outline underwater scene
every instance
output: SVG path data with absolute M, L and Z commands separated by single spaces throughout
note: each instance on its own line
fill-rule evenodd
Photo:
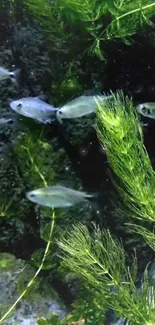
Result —
M 144 0 L 0 0 L 0 195 L 0 325 L 155 325 L 155 1 Z

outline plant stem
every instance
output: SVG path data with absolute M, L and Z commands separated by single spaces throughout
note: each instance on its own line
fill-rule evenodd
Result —
M 54 229 L 55 221 L 55 213 L 53 210 L 52 219 L 50 233 L 47 245 L 43 256 L 42 261 L 38 269 L 33 277 L 29 282 L 25 289 L 15 302 L 4 315 L 0 320 L 0 324 L 5 320 L 10 313 L 16 306 L 21 299 L 23 298 L 27 291 L 31 286 L 36 278 L 40 272 L 42 268 L 48 253 L 51 242 L 52 237 Z
M 111 26 L 116 22 L 117 22 L 121 19 L 129 15 L 131 15 L 137 12 L 148 9 L 154 6 L 155 6 L 155 2 L 154 2 L 150 4 L 140 8 L 134 9 L 121 15 L 121 16 L 115 18 L 104 30 L 99 36 L 98 38 L 99 40 L 102 36 L 110 27 Z
M 52 218 L 50 232 L 49 237 L 43 257 L 40 265 L 33 277 L 31 279 L 22 293 L 15 302 L 4 315 L 0 320 L 0 324 L 6 319 L 11 312 L 16 306 L 21 299 L 23 298 L 27 291 L 31 286 L 35 280 L 42 269 L 43 266 L 46 259 L 47 255 L 48 254 L 54 230 L 55 222 L 55 212 L 53 208 Z M 42 180 L 45 187 L 49 186 L 48 185 L 44 177 L 40 171 L 38 167 L 35 163 L 33 157 L 32 157 L 30 152 L 29 149 L 23 146 L 22 146 L 27 152 L 30 160 L 35 170 L 38 174 Z M 43 133 L 43 128 L 42 131 Z M 42 136 L 42 133 L 41 134 Z
M 32 157 L 30 152 L 29 149 L 23 146 L 22 146 L 27 152 L 30 160 L 32 164 L 33 165 L 35 170 L 39 175 L 42 180 L 45 187 L 49 186 L 48 185 L 45 179 L 45 178 L 40 171 L 34 161 L 33 157 Z

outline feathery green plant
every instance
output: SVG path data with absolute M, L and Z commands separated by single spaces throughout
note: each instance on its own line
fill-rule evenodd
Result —
M 18 161 L 19 167 L 22 172 L 23 177 L 25 180 L 29 179 L 29 183 L 32 186 L 38 187 L 42 185 L 43 184 L 47 187 L 47 183 L 45 179 L 44 175 L 46 175 L 46 177 L 49 181 L 49 183 L 52 183 L 54 179 L 55 175 L 53 169 L 48 169 L 45 163 L 45 160 L 48 160 L 52 150 L 51 145 L 45 142 L 42 136 L 43 136 L 43 132 L 44 128 L 42 128 L 41 132 L 34 134 L 33 132 L 27 131 L 27 133 L 21 136 L 19 140 L 17 142 L 15 148 L 15 152 L 18 157 Z
M 62 250 L 62 266 L 63 266 L 76 274 L 79 278 L 83 280 L 84 285 L 89 285 L 104 297 L 108 306 L 116 311 L 117 316 L 126 318 L 132 324 L 152 324 L 155 322 L 154 309 L 148 297 L 149 289 L 149 283 L 147 269 L 146 269 L 142 288 L 140 293 L 138 293 L 135 284 L 137 272 L 137 264 L 135 260 L 131 269 L 125 266 L 125 256 L 123 248 L 117 239 L 113 239 L 109 231 L 107 230 L 102 231 L 97 227 L 91 236 L 87 228 L 81 224 L 73 225 L 72 231 L 70 232 L 57 243 Z M 98 303 L 103 303 L 103 301 L 98 300 Z
M 66 34 L 66 40 L 69 36 L 68 32 L 69 28 L 64 31 L 64 26 L 69 27 L 71 22 L 71 29 L 70 35 L 73 37 L 77 24 L 80 32 L 82 31 L 81 36 L 83 35 L 85 41 L 84 34 L 88 41 L 93 43 L 89 48 L 89 52 L 97 55 L 102 61 L 105 57 L 103 51 L 101 48 L 102 43 L 108 40 L 121 39 L 129 45 L 131 42 L 131 36 L 135 34 L 140 29 L 147 25 L 152 25 L 150 19 L 154 14 L 155 2 L 148 0 L 133 1 L 129 0 L 111 0 L 113 1 L 95 0 L 57 0 L 50 2 L 47 0 L 26 0 L 25 4 L 43 25 L 46 31 L 48 31 L 51 38 L 54 35 L 63 40 Z
M 65 33 L 65 29 L 64 22 L 61 17 L 60 12 L 57 11 L 57 6 L 56 1 L 42 0 L 26 0 L 25 2 L 26 8 L 27 6 L 30 11 L 30 12 L 34 14 L 34 15 L 43 27 L 48 36 L 48 38 L 52 40 L 57 42 L 61 41 L 62 43 L 69 37 L 69 33 L 67 34 Z M 61 50 L 60 46 L 59 48 L 59 52 Z
M 102 325 L 104 320 L 105 315 L 105 311 L 106 311 L 108 307 L 107 304 L 107 300 L 102 293 L 99 292 L 92 287 L 90 286 L 83 286 L 81 290 L 72 306 L 73 308 L 71 314 L 67 315 L 65 322 L 67 324 L 72 324 L 74 321 L 77 325 L 79 320 L 83 320 L 83 324 L 96 325 Z
M 25 296 L 28 290 L 32 287 L 36 280 L 39 274 L 44 267 L 44 265 L 49 254 L 53 238 L 53 235 L 55 227 L 55 213 L 53 208 L 52 210 L 51 223 L 50 227 L 49 236 L 48 238 L 46 247 L 44 252 L 39 266 L 36 272 L 32 278 L 28 283 L 26 287 L 22 292 L 18 299 L 15 302 L 9 309 L 0 319 L 0 323 L 1 325 L 8 316 L 9 316 L 12 311 L 17 305 L 21 299 Z M 36 150 L 31 152 L 30 148 L 31 149 L 35 146 L 36 148 L 36 142 L 32 141 L 32 139 L 30 138 L 28 138 L 28 146 L 25 147 L 23 144 L 23 149 L 26 150 L 27 154 L 33 169 L 33 173 L 35 172 L 40 179 L 44 187 L 48 186 L 47 182 L 40 168 L 40 166 L 38 166 L 33 156 L 33 152 L 34 153 L 36 154 Z M 38 143 L 41 142 L 41 139 L 42 131 L 38 139 Z M 43 145 L 46 146 L 46 144 Z
M 131 227 L 131 231 L 136 232 L 134 233 L 140 234 L 150 247 L 155 251 L 155 235 L 154 231 L 151 231 L 147 229 L 146 228 L 139 225 L 136 225 L 128 223 L 126 224 Z
M 123 95 L 121 91 L 112 96 L 114 97 L 103 102 L 102 102 L 98 96 L 97 103 L 98 108 L 97 111 L 97 132 L 99 140 L 105 148 L 106 154 L 111 167 L 117 178 L 112 177 L 114 183 L 121 195 L 127 208 L 128 209 L 123 211 L 134 217 L 147 220 L 154 221 L 155 219 L 155 174 L 152 168 L 148 154 L 144 146 L 141 126 L 135 109 L 131 100 Z

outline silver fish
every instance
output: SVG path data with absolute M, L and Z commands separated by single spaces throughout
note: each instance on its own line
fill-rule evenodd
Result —
M 79 97 L 74 99 L 66 104 L 60 108 L 58 110 L 56 114 L 57 117 L 60 123 L 62 123 L 62 119 L 69 119 L 78 118 L 92 113 L 96 112 L 97 106 L 95 99 L 95 96 L 81 96 Z M 100 99 L 106 100 L 108 98 L 112 97 L 112 95 L 109 96 L 103 95 L 99 97 L 101 98 Z
M 88 195 L 87 193 L 79 191 L 74 190 L 66 187 L 60 186 L 50 186 L 31 191 L 26 194 L 26 197 L 31 201 L 41 205 L 53 208 L 56 207 L 70 207 L 87 199 L 87 198 L 91 198 L 94 196 L 92 195 Z
M 0 81 L 8 79 L 10 79 L 14 84 L 18 85 L 18 78 L 21 70 L 20 69 L 14 70 L 16 71 L 11 71 L 11 72 L 7 69 L 1 66 L 0 67 Z
M 3 125 L 9 124 L 13 124 L 15 120 L 16 119 L 8 118 L 0 118 L 0 126 Z
M 18 114 L 35 119 L 40 122 L 43 123 L 50 123 L 53 119 L 53 113 L 57 111 L 57 108 L 55 108 L 47 103 L 43 101 L 38 97 L 26 97 L 11 102 L 10 105 L 11 109 L 18 113 Z
M 143 103 L 136 106 L 138 112 L 142 115 L 149 118 L 154 119 L 155 119 L 155 103 L 151 102 L 146 102 L 148 103 Z

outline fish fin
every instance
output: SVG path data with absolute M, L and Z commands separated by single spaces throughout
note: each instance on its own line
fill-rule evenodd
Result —
M 48 99 L 47 95 L 43 94 L 40 95 L 35 97 L 37 99 L 39 99 L 46 102 L 48 101 Z
M 148 127 L 149 125 L 149 123 L 147 123 L 141 122 L 141 126 L 144 127 Z
M 87 198 L 94 198 L 98 195 L 94 193 L 92 194 L 86 194 L 85 198 L 86 197 Z
M 19 80 L 21 72 L 21 69 L 16 69 L 18 70 L 12 71 L 9 73 L 11 81 L 18 87 L 19 85 Z
M 41 119 L 35 119 L 37 122 L 45 124 L 49 124 L 53 121 L 55 121 L 55 119 L 47 119 L 41 118 L 43 119 L 39 118 Z

